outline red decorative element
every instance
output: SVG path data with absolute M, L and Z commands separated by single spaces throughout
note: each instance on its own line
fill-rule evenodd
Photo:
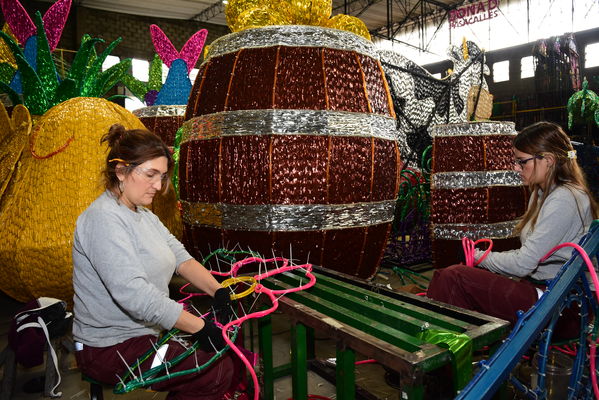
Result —
M 170 67 L 173 61 L 177 59 L 181 59 L 186 63 L 188 74 L 193 69 L 200 55 L 206 39 L 208 32 L 205 28 L 192 35 L 182 48 L 181 52 L 178 52 L 166 35 L 157 25 L 153 24 L 150 27 L 151 36 L 154 46 L 157 52 L 164 64 Z

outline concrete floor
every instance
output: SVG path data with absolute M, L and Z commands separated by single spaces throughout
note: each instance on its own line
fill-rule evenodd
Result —
M 356 367 L 356 383 L 366 389 L 375 396 L 381 399 L 399 399 L 399 392 L 385 382 L 385 370 L 379 364 L 364 364 Z M 72 353 L 62 352 L 64 370 L 61 371 L 62 382 L 59 388 L 62 393 L 62 398 L 72 400 L 89 399 L 89 384 L 82 381 Z M 281 365 L 290 361 L 289 341 L 290 323 L 286 316 L 276 312 L 273 316 L 273 342 L 275 365 Z M 18 366 L 16 384 L 13 394 L 12 399 L 17 400 L 28 400 L 42 397 L 41 392 L 29 393 L 35 388 L 31 381 L 44 375 L 44 366 L 28 369 Z M 0 346 L 5 347 L 7 343 L 7 334 L 12 316 L 21 307 L 20 303 L 0 293 Z M 308 393 L 334 399 L 336 398 L 335 387 L 317 374 L 310 371 L 308 380 L 309 386 Z M 142 399 L 164 399 L 167 394 L 147 391 L 139 389 L 125 395 L 116 395 L 108 388 L 104 390 L 104 399 L 119 399 L 123 400 Z M 325 337 L 320 337 L 316 331 L 316 352 L 318 360 L 326 360 L 335 356 L 335 343 Z M 401 287 L 403 284 L 391 270 L 384 268 L 375 280 L 396 289 L 418 290 L 409 286 Z M 275 399 L 286 400 L 292 397 L 291 378 L 281 378 L 275 382 Z M 432 271 L 422 273 L 429 276 Z M 249 348 L 249 337 L 245 343 Z M 357 355 L 358 360 L 364 358 Z

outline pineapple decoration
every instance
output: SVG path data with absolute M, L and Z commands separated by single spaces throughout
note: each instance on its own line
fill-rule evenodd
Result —
M 9 81 L 1 83 L 0 92 L 7 92 L 15 106 L 10 119 L 4 107 L 0 104 L 0 150 L 2 189 L 0 200 L 0 221 L 4 234 L 0 247 L 0 289 L 20 302 L 43 296 L 55 297 L 70 301 L 73 293 L 71 279 L 72 270 L 71 247 L 76 218 L 101 192 L 100 173 L 107 149 L 99 144 L 100 138 L 113 123 L 120 123 L 129 128 L 143 128 L 143 124 L 130 112 L 108 100 L 92 96 L 101 96 L 113 86 L 130 66 L 130 60 L 125 60 L 106 71 L 101 71 L 102 63 L 118 41 L 112 42 L 102 54 L 96 55 L 95 45 L 103 41 L 85 36 L 68 72 L 63 78 L 57 74 L 46 32 L 62 31 L 62 26 L 50 26 L 57 21 L 62 25 L 67 18 L 50 18 L 47 27 L 38 12 L 36 18 L 36 66 L 32 65 L 22 48 L 6 33 L 0 34 L 16 61 L 22 92 L 18 93 Z M 21 10 L 20 4 L 4 0 L 2 4 L 4 14 L 11 29 L 19 41 L 18 27 L 23 24 L 24 12 L 6 12 L 6 6 Z M 69 2 L 59 1 L 61 13 L 67 12 Z M 33 126 L 29 113 L 37 115 Z
M 225 12 L 228 26 L 234 32 L 271 25 L 313 25 L 349 31 L 370 40 L 371 38 L 366 25 L 357 17 L 340 14 L 330 18 L 332 11 L 332 0 L 272 0 L 268 1 L 258 0 L 230 0 L 227 4 Z
M 149 78 L 147 84 L 127 75 L 123 81 L 136 97 L 145 102 L 147 106 L 134 111 L 147 128 L 159 135 L 171 149 L 174 145 L 176 132 L 183 122 L 187 103 L 192 86 L 189 75 L 198 60 L 207 37 L 208 31 L 203 29 L 195 33 L 186 43 L 179 53 L 162 30 L 156 25 L 151 25 L 150 30 L 153 43 L 157 53 L 150 65 Z M 152 210 L 175 236 L 181 239 L 183 230 L 181 217 L 177 204 L 175 190 L 170 190 L 163 196 L 157 196 L 152 205 Z M 164 85 L 162 85 L 162 62 L 170 68 Z

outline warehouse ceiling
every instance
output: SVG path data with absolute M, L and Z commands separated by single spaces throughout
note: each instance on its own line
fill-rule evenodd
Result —
M 393 37 L 387 32 L 396 32 L 399 27 L 408 22 L 433 14 L 442 14 L 468 1 L 462 0 L 333 0 L 333 15 L 340 14 L 345 14 L 359 17 L 366 25 L 373 36 L 386 38 Z M 224 12 L 225 4 L 221 1 L 205 0 L 74 0 L 75 4 L 87 7 L 129 14 L 167 18 L 203 21 L 220 25 L 226 25 L 226 20 Z

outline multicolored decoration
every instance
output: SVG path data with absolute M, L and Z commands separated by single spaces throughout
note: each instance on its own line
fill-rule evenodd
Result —
M 513 138 L 517 133 L 512 122 L 474 122 L 458 124 L 440 125 L 432 127 L 430 131 L 433 141 L 433 153 L 431 187 L 431 217 L 433 242 L 432 246 L 433 266 L 438 268 L 457 263 L 463 259 L 462 240 L 465 236 L 473 240 L 485 238 L 493 239 L 494 250 L 503 251 L 519 247 L 519 239 L 513 232 L 518 220 L 526 211 L 527 196 L 519 175 L 513 168 L 513 155 L 512 144 Z
M 0 132 L 3 145 L 0 149 L 0 175 L 2 182 L 0 197 L 0 221 L 5 236 L 0 244 L 0 289 L 15 299 L 25 302 L 43 296 L 71 301 L 73 292 L 71 251 L 73 234 L 76 218 L 102 191 L 99 173 L 105 161 L 105 150 L 98 142 L 112 124 L 119 123 L 130 129 L 143 127 L 140 121 L 128 111 L 114 103 L 98 98 L 111 89 L 130 66 L 130 60 L 124 60 L 102 73 L 103 62 L 120 40 L 114 41 L 100 54 L 96 53 L 95 46 L 102 41 L 85 35 L 66 75 L 59 76 L 51 51 L 58 42 L 71 1 L 62 0 L 55 3 L 42 19 L 40 12 L 36 13 L 34 26 L 18 1 L 2 0 L 3 12 L 15 37 L 4 31 L 0 35 L 15 61 L 22 92 L 18 93 L 7 79 L 0 81 L 0 92 L 8 93 L 14 106 L 10 120 L 4 106 L 0 106 Z
M 451 46 L 447 52 L 454 65 L 453 73 L 446 79 L 438 79 L 412 61 L 395 52 L 385 50 L 380 52 L 381 62 L 386 75 L 397 116 L 397 128 L 403 159 L 409 166 L 417 168 L 420 159 L 424 151 L 431 143 L 431 138 L 428 132 L 430 126 L 438 124 L 450 124 L 470 121 L 473 113 L 468 112 L 468 97 L 472 87 L 477 86 L 479 95 L 474 103 L 478 103 L 478 99 L 483 90 L 489 92 L 484 76 L 490 72 L 486 65 L 484 52 L 473 42 L 465 41 L 461 47 Z M 474 111 L 479 107 L 473 107 Z
M 599 96 L 593 91 L 588 89 L 588 82 L 585 77 L 582 87 L 582 90 L 575 92 L 569 99 L 567 104 L 568 116 L 568 128 L 571 129 L 575 122 L 578 123 L 584 123 L 593 122 L 599 126 Z
M 185 230 L 184 240 L 194 255 L 204 254 L 227 243 L 253 249 L 260 253 L 299 259 L 364 278 L 375 275 L 386 242 L 397 194 L 400 160 L 396 139 L 394 114 L 384 76 L 371 42 L 345 31 L 309 26 L 288 25 L 241 31 L 220 38 L 211 45 L 209 57 L 202 65 L 190 97 L 180 150 L 179 187 Z
M 23 54 L 28 64 L 32 67 L 34 71 L 37 71 L 38 37 L 41 33 L 39 30 L 40 26 L 39 22 L 34 23 L 29 16 L 24 8 L 18 0 L 0 0 L 0 8 L 5 18 L 6 22 L 17 41 L 23 46 Z M 43 33 L 46 42 L 41 45 L 47 45 L 50 52 L 56 48 L 65 25 L 71 4 L 71 0 L 57 0 L 47 11 L 43 17 L 41 26 L 46 27 Z M 11 82 L 11 87 L 18 93 L 22 93 L 20 77 L 20 71 L 17 72 Z M 44 67 L 48 67 L 47 63 Z
M 86 35 L 82 40 L 81 46 L 74 59 L 67 76 L 62 78 L 58 76 L 40 13 L 36 15 L 37 31 L 35 65 L 31 64 L 24 52 L 29 48 L 22 50 L 14 40 L 4 32 L 0 32 L 0 36 L 9 47 L 16 60 L 22 88 L 22 97 L 6 82 L 0 82 L 0 91 L 8 94 L 13 104 L 24 104 L 33 115 L 41 115 L 54 106 L 70 98 L 79 96 L 94 97 L 102 96 L 114 86 L 131 66 L 131 59 L 126 59 L 102 72 L 102 65 L 105 59 L 120 41 L 120 39 L 115 40 L 98 56 L 95 51 L 95 45 L 104 40 L 98 39 L 93 39 Z
M 12 297 L 23 302 L 42 296 L 60 298 L 70 302 L 73 293 L 71 276 L 72 272 L 71 247 L 76 218 L 102 191 L 99 173 L 105 160 L 105 148 L 99 146 L 99 138 L 115 123 L 120 123 L 129 129 L 143 127 L 142 123 L 128 111 L 116 104 L 100 98 L 78 97 L 64 102 L 54 107 L 37 120 L 0 203 L 0 223 L 5 234 L 0 244 L 0 289 Z M 19 110 L 20 119 L 27 125 L 27 120 Z M 5 149 L 10 153 L 17 148 Z
M 269 0 L 265 1 L 253 0 L 230 0 L 227 4 L 225 11 L 228 26 L 233 32 L 274 25 L 307 25 L 327 27 L 348 31 L 364 37 L 370 41 L 370 34 L 365 24 L 358 17 L 340 14 L 330 18 L 332 13 L 332 0 Z

